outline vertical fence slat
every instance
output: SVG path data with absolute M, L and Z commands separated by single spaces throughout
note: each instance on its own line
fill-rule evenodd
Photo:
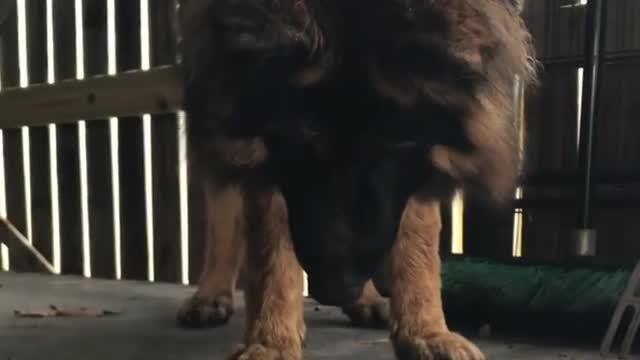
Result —
M 528 96 L 526 112 L 528 137 L 527 148 L 528 163 L 526 169 L 528 173 L 551 171 L 570 171 L 575 169 L 576 165 L 577 123 L 577 93 L 577 68 L 572 65 L 548 65 L 542 75 L 542 85 Z
M 23 173 L 24 173 L 24 166 L 22 156 L 22 134 L 20 129 L 6 129 L 4 132 L 4 143 L 6 178 L 7 217 L 23 234 L 27 233 L 25 197 Z M 11 269 L 15 271 L 26 271 L 30 270 L 28 253 L 23 249 L 15 246 L 11 248 L 10 257 Z
M 188 198 L 189 204 L 189 273 L 190 283 L 197 283 L 199 279 L 204 261 L 204 255 L 207 231 L 206 226 L 205 197 L 203 183 L 196 178 L 190 177 L 189 185 L 189 194 Z
M 631 269 L 637 262 L 640 255 L 640 243 L 637 238 L 639 230 L 638 220 L 640 217 L 640 209 L 597 209 L 594 218 L 596 220 L 595 224 L 598 230 L 598 237 L 603 240 L 598 243 L 598 249 L 596 260 L 599 263 L 618 266 L 625 266 Z
M 60 210 L 60 220 L 62 273 L 80 275 L 83 270 L 81 217 L 80 208 L 80 183 L 78 137 L 78 124 L 64 124 L 57 126 L 58 148 L 58 167 Z M 55 47 L 55 71 L 57 80 L 72 79 L 76 77 L 76 57 L 75 38 L 74 1 L 53 1 L 53 15 Z
M 11 44 L 15 44 L 14 36 L 15 32 L 15 2 L 9 2 L 4 9 L 6 13 L 0 21 L 0 92 L 3 85 L 6 87 L 12 82 L 11 77 L 15 77 L 17 73 L 17 62 L 15 58 L 15 49 L 10 53 Z M 0 204 L 1 208 L 1 216 L 6 216 L 7 207 L 6 198 L 7 193 L 6 184 L 5 157 L 7 156 L 4 141 L 5 133 L 3 130 L 0 140 L 2 140 L 0 144 L 2 148 L 0 152 L 1 160 L 0 177 L 1 184 L 0 193 L 2 204 Z M 2 270 L 10 270 L 9 250 L 6 241 L 9 234 L 5 231 L 0 236 L 3 236 L 4 243 L 0 245 L 0 265 Z M 17 83 L 17 79 L 13 79 L 13 83 Z
M 26 208 L 23 175 L 24 171 L 22 155 L 22 137 L 20 129 L 4 129 L 3 134 L 5 160 L 7 215 L 8 219 L 21 231 L 26 234 Z M 1 30 L 2 52 L 0 66 L 2 66 L 2 87 L 6 88 L 19 86 L 19 71 L 17 21 L 17 9 L 14 2 L 7 17 L 3 23 Z M 10 253 L 10 259 L 11 269 L 17 271 L 25 271 L 29 270 L 28 254 L 24 249 L 13 247 Z
M 633 30 L 633 34 L 632 41 L 633 39 L 634 48 L 640 48 L 640 21 L 635 20 L 632 25 Z M 634 4 L 634 6 L 633 10 L 629 12 L 632 13 L 634 17 L 634 19 L 638 19 L 638 17 L 640 13 L 640 4 L 636 1 L 632 3 Z
M 109 129 L 109 123 L 107 119 L 97 119 L 87 123 L 88 184 L 89 188 L 89 210 L 92 276 L 100 278 L 114 278 L 116 274 L 114 259 L 115 255 L 112 192 L 111 159 Z M 106 0 L 84 0 L 84 29 L 85 61 L 87 77 L 107 73 L 107 15 Z
M 595 168 L 598 174 L 640 173 L 640 144 L 637 139 L 640 132 L 640 122 L 637 115 L 640 110 L 640 63 L 637 59 L 607 64 L 603 67 L 603 77 L 600 101 L 597 108 L 599 120 L 596 124 Z M 638 222 L 640 209 L 613 209 L 594 209 L 594 218 L 598 231 L 598 244 L 597 261 L 632 266 L 640 256 L 640 242 L 636 239 L 640 228 Z M 637 182 L 626 186 L 614 185 L 600 191 L 600 198 L 623 198 L 628 194 L 638 194 L 640 186 Z M 630 33 L 633 28 L 629 19 L 626 28 Z M 627 34 L 626 42 L 630 40 Z M 640 23 L 636 18 L 635 23 Z
M 640 5 L 637 0 L 625 1 L 609 1 L 604 4 L 607 6 L 607 16 L 606 42 L 605 46 L 607 51 L 615 51 L 636 50 L 640 50 L 640 21 L 637 20 L 640 15 Z
M 576 207 L 570 208 L 532 209 L 525 210 L 525 219 L 523 229 L 523 257 L 529 260 L 542 262 L 546 261 L 559 262 L 567 259 L 569 249 L 568 244 L 571 237 L 571 231 L 575 222 Z
M 144 181 L 144 159 L 142 150 L 143 146 L 142 138 L 143 133 L 141 120 L 137 117 L 131 118 L 121 118 L 119 129 L 120 146 L 119 151 L 119 157 L 121 180 L 121 221 L 123 278 L 141 280 L 147 280 L 146 253 L 145 204 Z
M 595 151 L 595 162 L 598 173 L 622 173 L 627 172 L 636 173 L 640 172 L 640 144 L 637 137 L 640 131 L 640 123 L 636 115 L 640 108 L 640 62 L 635 61 L 606 64 L 603 68 L 602 94 L 597 110 L 601 121 L 596 122 L 596 135 L 597 147 Z
M 49 131 L 47 127 L 34 127 L 30 129 L 31 179 L 33 231 L 33 245 L 51 262 L 53 257 L 52 244 L 52 220 L 50 174 Z M 41 0 L 26 0 L 28 59 L 29 84 L 46 83 L 47 69 L 46 6 L 46 2 Z M 33 270 L 38 269 L 32 258 L 31 265 Z
M 147 279 L 146 252 L 145 206 L 144 177 L 143 137 L 142 123 L 139 117 L 120 118 L 119 127 L 119 154 L 121 189 L 121 221 L 123 278 L 145 280 Z M 140 53 L 140 5 L 139 0 L 116 0 L 118 71 L 139 69 L 141 64 Z
M 526 171 L 529 175 L 542 174 L 552 172 L 570 172 L 576 170 L 577 116 L 577 92 L 577 69 L 574 65 L 551 65 L 546 67 L 542 76 L 542 86 L 527 97 L 526 111 L 528 139 L 527 150 L 528 159 Z M 542 260 L 561 259 L 566 256 L 572 223 L 572 212 L 562 209 L 525 209 L 523 232 L 523 256 L 532 259 Z M 545 198 L 550 191 L 529 186 L 524 192 L 525 199 Z
M 191 284 L 198 283 L 204 262 L 205 245 L 207 240 L 206 216 L 205 195 L 203 183 L 195 174 L 192 166 L 187 166 L 188 172 L 187 192 L 188 214 L 188 260 L 188 277 Z M 189 138 L 188 132 L 192 130 L 187 126 L 189 122 L 187 118 L 184 131 L 187 139 Z M 191 153 L 190 143 L 186 140 L 186 156 L 189 157 Z M 181 10 L 178 23 L 189 20 L 184 18 L 184 14 Z M 242 283 L 243 274 L 240 274 L 239 283 Z
M 464 254 L 468 256 L 483 258 L 495 258 L 502 259 L 509 258 L 512 254 L 513 232 L 514 221 L 513 210 L 506 208 L 499 209 L 489 206 L 484 202 L 469 197 L 465 198 L 464 219 Z
M 523 16 L 530 31 L 533 37 L 537 56 L 544 56 L 544 46 L 545 16 L 546 2 L 542 0 L 537 1 L 524 1 L 525 6 L 523 10 Z
M 177 282 L 180 278 L 180 219 L 177 144 L 177 120 L 175 116 L 154 117 L 153 126 L 153 145 L 154 207 L 155 257 L 157 280 L 164 281 Z
M 607 51 L 635 50 L 640 50 L 640 21 L 637 20 L 640 15 L 640 5 L 636 0 L 623 2 L 621 1 L 610 1 L 606 3 L 608 16 L 607 23 L 607 37 L 605 46 Z
M 177 126 L 177 115 L 153 115 L 152 127 L 153 190 L 155 247 L 155 261 L 157 280 L 161 281 L 176 282 L 180 281 L 180 217 L 179 194 Z M 152 66 L 171 64 L 175 63 L 175 39 L 172 35 L 171 21 L 173 14 L 173 0 L 156 0 L 150 2 L 150 34 L 151 62 Z

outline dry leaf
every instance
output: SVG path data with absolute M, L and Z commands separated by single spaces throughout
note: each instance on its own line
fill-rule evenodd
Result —
M 389 340 L 388 338 L 384 338 L 382 339 L 372 340 L 368 341 L 364 341 L 363 344 L 368 345 L 373 345 L 384 344 L 389 342 Z
M 51 304 L 48 309 L 32 311 L 26 311 L 14 310 L 14 316 L 22 318 L 34 318 L 57 317 L 100 317 L 117 315 L 120 313 L 114 311 L 93 309 L 85 307 L 71 308 L 60 308 Z

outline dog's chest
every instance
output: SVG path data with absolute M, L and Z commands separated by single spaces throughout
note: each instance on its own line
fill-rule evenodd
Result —
M 285 153 L 297 155 L 288 158 L 287 165 L 280 168 L 279 184 L 287 203 L 290 228 L 297 256 L 308 274 L 312 295 L 319 301 L 329 305 L 338 305 L 356 300 L 365 282 L 379 270 L 383 259 L 394 243 L 403 208 L 409 196 L 416 191 L 425 178 L 421 159 L 422 153 L 417 147 L 396 148 L 370 153 L 367 157 L 359 154 L 367 149 L 352 142 L 351 146 L 334 146 L 336 153 L 326 158 L 319 157 L 311 147 L 291 149 Z

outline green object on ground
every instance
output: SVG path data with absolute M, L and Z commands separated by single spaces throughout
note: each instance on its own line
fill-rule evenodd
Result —
M 571 331 L 603 333 L 631 274 L 631 270 L 598 270 L 585 267 L 564 267 L 549 265 L 527 265 L 511 264 L 468 258 L 452 258 L 443 260 L 442 270 L 444 307 L 449 319 L 481 324 L 490 324 L 494 327 L 508 329 L 539 330 L 543 332 L 551 331 L 550 326 L 560 331 L 567 331 L 566 326 L 571 327 Z

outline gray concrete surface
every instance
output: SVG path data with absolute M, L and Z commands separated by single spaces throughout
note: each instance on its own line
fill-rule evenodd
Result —
M 155 284 L 79 279 L 81 278 L 0 273 L 0 360 L 147 360 L 213 360 L 222 359 L 232 345 L 242 337 L 243 313 L 240 309 L 230 324 L 222 328 L 207 330 L 183 330 L 175 325 L 175 312 L 182 300 L 193 292 L 193 288 L 167 284 Z M 389 360 L 393 358 L 386 332 L 350 328 L 338 309 L 317 306 L 310 300 L 306 307 L 306 317 L 309 330 L 305 359 L 346 359 Z M 562 347 L 543 346 L 524 341 L 509 341 L 491 338 L 476 341 L 491 360 L 595 360 L 600 358 L 596 351 Z M 13 311 L 46 308 L 49 304 L 64 307 L 82 306 L 123 312 L 116 316 L 100 318 L 61 318 L 27 319 L 14 317 Z

